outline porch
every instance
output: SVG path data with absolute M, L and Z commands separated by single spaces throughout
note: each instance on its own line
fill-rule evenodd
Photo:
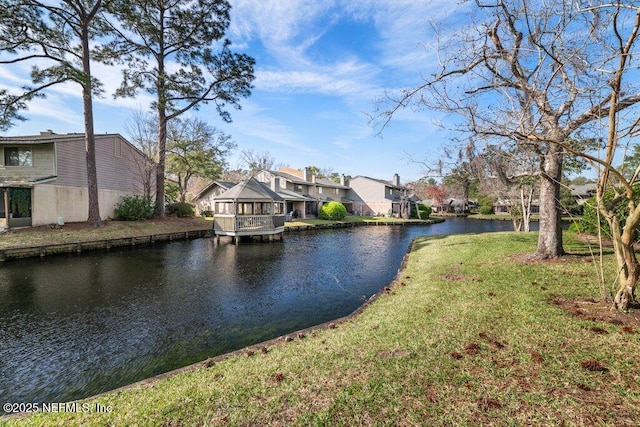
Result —
M 213 226 L 216 242 L 219 241 L 219 236 L 231 236 L 237 245 L 241 237 L 258 237 L 262 240 L 264 236 L 269 236 L 270 241 L 277 235 L 283 236 L 285 221 L 285 201 L 267 186 L 257 181 L 253 177 L 240 183 L 214 198 L 214 222 Z
M 285 219 L 285 215 L 242 215 L 242 216 L 218 214 L 216 213 L 214 217 L 214 231 L 216 235 L 235 236 L 248 236 L 271 235 L 284 232 Z

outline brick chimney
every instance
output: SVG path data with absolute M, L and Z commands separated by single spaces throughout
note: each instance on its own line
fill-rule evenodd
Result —
M 396 172 L 393 176 L 392 183 L 395 186 L 400 187 L 400 178 L 398 174 Z

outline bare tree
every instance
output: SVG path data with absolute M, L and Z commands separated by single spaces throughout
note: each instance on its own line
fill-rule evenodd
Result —
M 560 187 L 564 156 L 572 135 L 607 117 L 610 102 L 609 95 L 603 92 L 611 76 L 605 76 L 594 64 L 602 63 L 603 54 L 616 49 L 612 40 L 597 37 L 596 32 L 602 29 L 602 17 L 591 9 L 579 9 L 579 2 L 552 0 L 541 3 L 528 0 L 498 0 L 487 2 L 475 0 L 474 22 L 464 31 L 458 31 L 438 41 L 440 69 L 421 84 L 381 101 L 372 119 L 382 130 L 400 108 L 410 106 L 434 108 L 458 114 L 462 119 L 456 130 L 473 135 L 479 140 L 513 140 L 527 142 L 531 150 L 539 156 L 540 173 L 540 228 L 536 256 L 540 258 L 558 257 L 563 254 L 561 222 Z M 625 109 L 640 101 L 640 93 L 634 90 L 620 95 L 616 108 Z
M 259 153 L 250 148 L 246 150 L 242 150 L 240 157 L 241 162 L 250 172 L 252 174 L 260 170 L 273 170 L 276 166 L 276 161 L 274 157 L 267 151 Z
M 144 197 L 152 200 L 154 192 L 152 191 L 155 177 L 158 153 L 157 148 L 158 144 L 157 139 L 157 121 L 152 114 L 143 112 L 138 110 L 134 112 L 131 120 L 125 123 L 125 128 L 132 142 L 148 159 L 142 159 L 135 157 L 143 190 Z
M 625 165 L 616 167 L 614 163 L 631 141 L 640 134 L 640 109 L 637 104 L 640 99 L 635 76 L 638 67 L 632 60 L 638 53 L 640 25 L 640 8 L 620 3 L 599 5 L 583 9 L 583 13 L 592 14 L 599 24 L 597 28 L 593 28 L 593 38 L 599 42 L 605 55 L 589 65 L 601 73 L 601 79 L 606 82 L 602 88 L 602 101 L 592 107 L 595 115 L 603 116 L 602 130 L 607 133 L 603 150 L 593 153 L 578 149 L 562 140 L 555 140 L 554 144 L 570 153 L 584 158 L 599 171 L 596 196 L 598 209 L 610 227 L 617 266 L 617 289 L 613 297 L 613 309 L 626 310 L 635 299 L 635 290 L 640 278 L 640 266 L 633 246 L 640 220 L 639 186 L 640 166 L 636 166 L 632 176 L 625 176 Z M 533 140 L 537 135 L 530 135 Z
M 530 232 L 530 227 L 533 199 L 539 175 L 538 155 L 527 149 L 521 144 L 512 143 L 508 146 L 486 146 L 482 153 L 477 156 L 478 169 L 484 173 L 479 174 L 479 178 L 483 183 L 483 187 L 498 198 L 505 201 L 514 226 L 515 231 Z

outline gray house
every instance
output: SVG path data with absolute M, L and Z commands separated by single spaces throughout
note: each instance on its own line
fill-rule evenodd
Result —
M 339 184 L 328 179 L 318 178 L 307 168 L 301 169 L 283 168 L 278 171 L 270 171 L 264 170 L 257 173 L 255 177 L 258 181 L 269 184 L 276 178 L 280 179 L 277 192 L 286 202 L 286 211 L 289 216 L 303 218 L 316 217 L 322 204 L 332 201 L 342 202 L 348 212 L 352 212 L 352 201 L 348 197 L 349 187 L 345 184 L 344 176 Z
M 214 181 L 199 192 L 194 198 L 194 202 L 197 214 L 201 215 L 205 212 L 212 212 L 214 208 L 215 197 L 221 194 L 236 185 L 237 183 L 233 182 L 216 180 Z
M 60 217 L 65 222 L 87 221 L 88 213 L 88 198 L 85 141 L 85 134 L 56 134 L 48 130 L 38 135 L 10 137 L 0 137 L 0 229 L 25 226 L 36 226 L 56 223 Z M 100 212 L 103 220 L 113 216 L 115 207 L 124 195 L 143 194 L 155 185 L 155 170 L 152 161 L 120 135 L 115 134 L 96 135 L 96 157 Z
M 400 185 L 400 178 L 398 174 L 394 174 L 393 179 L 389 181 L 362 176 L 357 176 L 351 179 L 349 183 L 350 188 L 349 197 L 353 202 L 353 210 L 358 214 L 368 216 L 401 216 L 405 213 L 407 208 L 410 213 L 411 204 L 415 203 L 414 198 L 410 196 L 409 188 Z

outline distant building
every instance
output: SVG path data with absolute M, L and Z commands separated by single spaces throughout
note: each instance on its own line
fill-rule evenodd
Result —
M 574 185 L 570 186 L 572 196 L 575 197 L 577 204 L 581 206 L 585 203 L 585 201 L 595 195 L 597 191 L 597 183 L 588 183 L 586 184 L 578 185 Z
M 411 206 L 415 204 L 416 198 L 411 195 L 410 190 L 406 187 L 401 185 L 399 174 L 394 174 L 391 181 L 363 176 L 356 176 L 349 181 L 349 198 L 353 200 L 353 208 L 355 213 L 365 216 L 393 216 L 397 217 L 402 216 L 403 209 L 408 209 L 409 214 L 411 211 Z

